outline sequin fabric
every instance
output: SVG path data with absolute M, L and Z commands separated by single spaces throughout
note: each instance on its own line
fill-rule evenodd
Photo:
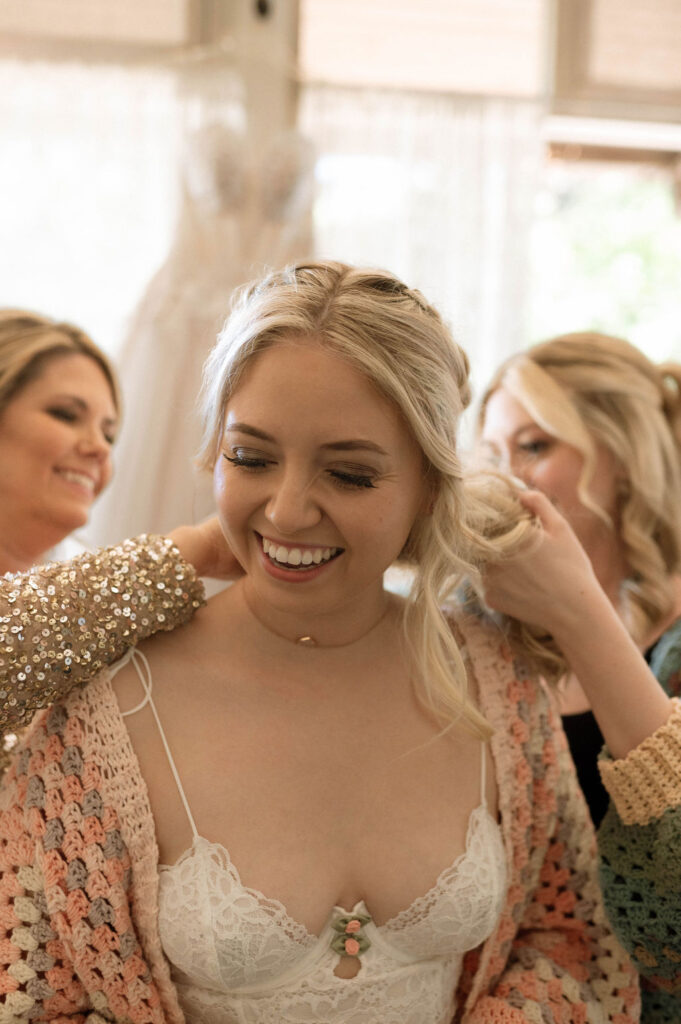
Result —
M 204 600 L 202 583 L 168 538 L 143 534 L 122 544 L 77 556 L 72 561 L 37 567 L 26 573 L 0 577 L 0 728 L 4 734 L 26 725 L 37 710 L 66 695 L 76 685 L 92 678 L 101 668 L 119 658 L 128 647 L 160 630 L 170 630 L 188 621 Z

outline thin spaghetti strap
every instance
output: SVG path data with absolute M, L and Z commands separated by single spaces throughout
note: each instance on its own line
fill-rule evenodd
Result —
M 485 809 L 487 808 L 486 787 L 486 774 L 487 752 L 488 744 L 485 742 L 481 742 L 481 804 Z
M 136 649 L 132 649 L 129 659 L 135 667 L 145 693 L 144 699 L 134 708 L 122 713 L 122 717 L 126 717 L 140 711 L 148 704 L 154 716 L 165 751 L 181 798 L 195 839 L 199 834 L 184 791 L 180 779 L 179 775 L 156 708 L 152 696 L 152 677 L 150 667 L 146 656 Z

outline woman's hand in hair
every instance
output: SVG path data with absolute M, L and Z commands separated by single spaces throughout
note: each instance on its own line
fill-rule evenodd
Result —
M 583 611 L 585 598 L 589 593 L 602 592 L 589 559 L 569 524 L 544 494 L 538 491 L 524 491 L 519 494 L 519 500 L 535 518 L 536 534 L 523 552 L 516 557 L 487 566 L 483 574 L 484 599 L 490 608 L 522 621 L 541 631 L 551 633 L 575 626 Z
M 613 758 L 623 758 L 667 722 L 673 706 L 654 677 L 611 602 L 597 580 L 589 559 L 570 526 L 544 495 L 536 492 L 521 494 L 521 501 L 537 518 L 538 538 L 522 555 L 487 569 L 483 580 L 485 596 L 489 606 L 550 633 L 579 682 L 597 720 Z
M 241 566 L 234 556 L 224 536 L 217 517 L 213 517 L 197 525 L 192 526 L 186 525 L 178 527 L 168 534 L 186 561 L 193 565 L 199 576 L 223 579 L 235 579 L 244 573 Z

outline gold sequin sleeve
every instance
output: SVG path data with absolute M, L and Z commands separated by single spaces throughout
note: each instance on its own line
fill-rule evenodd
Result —
M 188 621 L 204 601 L 203 587 L 192 566 L 185 562 L 169 538 L 144 535 L 119 545 L 83 554 L 69 561 L 37 567 L 25 573 L 0 577 L 0 733 L 13 731 L 30 721 L 34 712 L 68 693 L 73 687 L 92 678 L 103 666 L 116 660 L 129 647 L 157 631 L 170 630 Z

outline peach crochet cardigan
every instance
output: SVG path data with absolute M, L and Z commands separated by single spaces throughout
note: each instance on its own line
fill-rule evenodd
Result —
M 65 702 L 39 714 L 18 749 L 0 792 L 0 1024 L 45 1020 L 66 1024 L 102 1024 L 110 1020 L 140 1024 L 179 1024 L 183 1019 L 157 933 L 158 855 L 148 795 L 105 668 L 89 687 L 72 692 Z M 470 1024 L 632 1024 L 639 1019 L 639 995 L 635 972 L 607 924 L 595 875 L 596 859 L 594 837 L 551 697 L 512 657 L 495 628 L 470 618 L 456 624 L 478 682 L 483 709 L 495 729 L 492 745 L 509 873 L 508 895 L 498 926 L 484 945 L 466 958 L 459 996 L 457 1020 Z

